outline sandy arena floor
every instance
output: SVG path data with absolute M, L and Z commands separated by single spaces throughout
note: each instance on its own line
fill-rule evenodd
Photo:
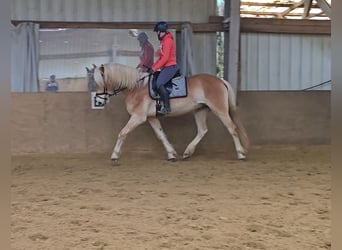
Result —
M 52 250 L 83 249 L 96 250 L 185 249 L 189 250 L 218 249 L 236 250 L 240 249 L 301 250 L 330 249 L 331 175 L 330 146 L 289 146 L 254 146 L 250 152 L 248 161 L 242 163 L 234 159 L 235 155 L 219 152 L 209 155 L 196 153 L 190 160 L 173 163 L 167 162 L 161 157 L 146 151 L 123 153 L 120 167 L 112 167 L 109 160 L 110 154 L 13 156 L 12 161 L 12 227 L 11 244 L 13 250 Z

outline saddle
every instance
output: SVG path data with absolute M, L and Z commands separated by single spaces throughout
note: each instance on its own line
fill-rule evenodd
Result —
M 187 86 L 186 77 L 181 75 L 181 74 L 178 70 L 174 76 L 173 76 L 169 82 L 165 84 L 165 88 L 166 88 L 169 94 L 169 99 L 187 97 L 188 92 L 187 90 Z M 148 84 L 149 94 L 152 99 L 158 101 L 160 101 L 160 97 L 156 86 L 156 80 L 159 75 L 159 70 L 152 75 L 150 76 Z

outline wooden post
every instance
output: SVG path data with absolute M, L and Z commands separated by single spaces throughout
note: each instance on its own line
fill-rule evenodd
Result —
M 224 33 L 224 78 L 227 79 L 232 86 L 235 92 L 236 97 L 239 89 L 239 64 L 240 42 L 240 0 L 225 0 L 225 15 L 224 22 L 229 25 L 229 31 Z

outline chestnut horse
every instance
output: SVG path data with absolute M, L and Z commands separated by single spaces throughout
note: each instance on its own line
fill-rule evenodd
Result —
M 167 159 L 175 162 L 177 154 L 174 148 L 168 140 L 166 135 L 156 114 L 155 100 L 150 97 L 148 87 L 148 74 L 139 71 L 132 67 L 116 63 L 107 63 L 100 66 L 93 65 L 92 69 L 87 68 L 88 84 L 96 82 L 96 102 L 105 102 L 112 95 L 119 93 L 123 94 L 127 110 L 130 115 L 130 119 L 119 134 L 111 156 L 112 164 L 118 164 L 121 148 L 128 134 L 141 124 L 148 121 L 155 133 L 162 143 L 167 153 Z M 187 82 L 188 96 L 181 98 L 172 98 L 170 101 L 172 111 L 166 116 L 178 116 L 186 113 L 193 112 L 197 128 L 197 134 L 186 148 L 183 154 L 184 159 L 189 158 L 194 152 L 197 145 L 208 131 L 206 121 L 208 112 L 211 111 L 219 118 L 232 136 L 237 154 L 237 158 L 241 160 L 245 160 L 249 144 L 249 140 L 246 132 L 239 118 L 234 91 L 228 82 L 215 76 L 208 74 L 199 74 L 187 77 Z

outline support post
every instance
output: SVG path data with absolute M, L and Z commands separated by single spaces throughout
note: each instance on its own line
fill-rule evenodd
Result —
M 239 74 L 239 65 L 240 43 L 240 0 L 225 0 L 225 25 L 229 24 L 229 31 L 226 31 L 224 35 L 224 78 L 227 79 L 232 86 L 234 91 L 237 98 L 237 92 L 240 88 L 239 79 L 240 79 Z

